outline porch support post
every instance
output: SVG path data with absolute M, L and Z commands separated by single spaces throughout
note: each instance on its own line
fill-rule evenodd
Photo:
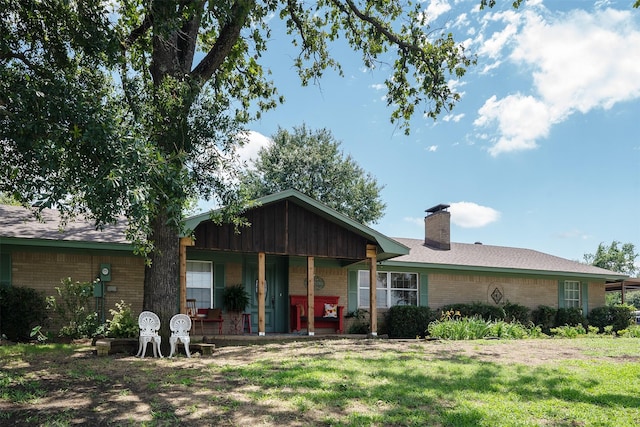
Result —
M 264 252 L 259 252 L 258 255 L 258 336 L 265 336 L 265 287 L 265 262 L 266 256 Z
M 194 246 L 194 240 L 190 237 L 181 237 L 179 243 L 179 284 L 180 288 L 179 295 L 179 313 L 187 313 L 186 302 L 186 269 L 187 271 L 186 262 L 187 259 L 186 254 L 187 250 L 187 246 Z
M 307 257 L 307 302 L 308 302 L 306 310 L 307 315 L 308 335 L 313 336 L 315 335 L 314 306 L 315 280 L 314 282 L 315 272 L 314 261 L 314 257 Z
M 369 310 L 370 314 L 370 332 L 371 336 L 377 336 L 377 294 L 376 290 L 377 284 L 377 249 L 375 245 L 367 245 L 366 254 L 369 261 L 370 268 L 369 275 L 370 302 L 370 306 Z

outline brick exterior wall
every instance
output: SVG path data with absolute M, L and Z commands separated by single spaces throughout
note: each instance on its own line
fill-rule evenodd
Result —
M 520 304 L 532 309 L 536 308 L 540 305 L 545 305 L 557 308 L 558 302 L 558 280 L 542 279 L 512 278 L 471 275 L 439 274 L 429 274 L 429 286 L 428 299 L 430 308 L 438 308 L 444 305 L 454 303 L 465 303 L 480 302 L 495 304 L 491 296 L 492 292 L 497 288 L 503 296 L 501 302 L 511 302 Z
M 319 267 L 315 266 L 315 275 L 321 277 L 324 281 L 325 285 L 323 289 L 315 290 L 314 295 L 339 296 L 339 305 L 345 306 L 344 312 L 346 315 L 348 306 L 347 297 L 347 278 L 348 272 L 346 269 L 334 267 L 335 268 Z M 291 266 L 289 269 L 289 295 L 307 295 L 307 290 L 305 283 L 307 276 L 307 270 L 306 266 Z M 334 329 L 325 329 L 316 327 L 315 333 L 323 333 L 327 332 L 334 333 Z
M 589 282 L 588 291 L 589 307 L 589 311 L 597 307 L 604 306 L 606 301 L 605 294 L 605 286 L 601 283 Z
M 495 304 L 491 296 L 492 292 L 497 288 L 503 296 L 502 303 L 509 301 L 534 309 L 541 305 L 558 308 L 558 279 L 528 278 L 512 278 L 472 275 L 440 274 L 429 274 L 428 286 L 429 290 L 428 295 L 429 307 L 436 309 L 447 304 L 480 302 Z M 603 283 L 590 282 L 588 290 L 589 310 L 605 305 L 605 292 Z
M 98 277 L 100 264 L 109 263 L 112 269 L 112 280 L 106 286 L 115 287 L 115 291 L 108 291 L 105 286 L 104 302 L 105 318 L 110 319 L 109 309 L 115 309 L 115 303 L 123 300 L 131 305 L 134 316 L 142 310 L 144 271 L 144 262 L 142 258 L 131 255 L 103 255 L 97 253 L 17 251 L 11 253 L 12 285 L 34 288 L 48 296 L 56 295 L 55 287 L 59 286 L 62 279 L 70 276 L 73 281 L 91 281 Z M 503 296 L 502 302 L 511 301 L 535 310 L 540 304 L 558 308 L 558 279 L 526 278 L 512 278 L 476 275 L 430 273 L 428 280 L 428 302 L 430 307 L 436 309 L 450 303 L 492 302 L 491 293 L 495 288 L 499 289 Z M 316 291 L 316 295 L 336 295 L 340 297 L 340 305 L 348 307 L 347 269 L 336 267 L 315 267 L 315 274 L 324 280 L 325 288 Z M 305 281 L 307 272 L 306 266 L 290 266 L 288 270 L 289 294 L 306 295 Z M 590 282 L 588 290 L 589 310 L 605 304 L 605 291 L 602 283 Z M 243 282 L 243 263 L 226 263 L 225 268 L 225 284 L 229 286 Z M 230 323 L 229 315 L 224 313 L 225 322 L 224 327 L 226 334 Z M 212 329 L 217 325 L 211 325 L 205 333 L 216 334 Z M 379 322 L 381 322 L 385 310 L 379 310 Z M 346 329 L 352 320 L 347 318 Z
M 325 284 L 324 288 L 319 290 L 315 290 L 315 295 L 336 296 L 340 296 L 340 305 L 347 307 L 347 270 L 340 268 L 331 268 L 315 267 L 315 275 L 323 279 Z M 306 295 L 307 289 L 305 285 L 305 281 L 307 276 L 307 269 L 303 266 L 293 266 L 289 268 L 289 294 L 296 295 Z
M 106 291 L 105 285 L 104 301 L 105 319 L 112 318 L 108 310 L 115 309 L 115 303 L 123 300 L 131 305 L 132 311 L 135 317 L 142 309 L 144 274 L 144 262 L 142 258 L 133 256 L 125 256 L 55 252 L 12 252 L 11 256 L 12 276 L 12 285 L 32 288 L 41 292 L 46 296 L 57 296 L 55 288 L 60 286 L 61 280 L 69 277 L 74 281 L 84 282 L 91 281 L 99 277 L 100 264 L 107 263 L 111 264 L 112 273 L 112 281 L 106 285 L 115 287 L 115 291 Z

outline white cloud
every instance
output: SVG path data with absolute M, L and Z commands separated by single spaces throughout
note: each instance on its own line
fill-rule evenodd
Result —
M 424 218 L 414 217 L 404 217 L 403 220 L 404 221 L 409 223 L 412 224 L 420 226 L 424 226 Z
M 453 114 L 448 114 L 443 117 L 443 121 L 447 122 L 451 121 L 456 123 L 461 121 L 460 120 L 466 115 L 463 113 L 455 115 Z
M 246 140 L 244 145 L 236 149 L 236 153 L 240 162 L 246 163 L 250 165 L 257 159 L 258 153 L 261 148 L 265 148 L 273 143 L 272 139 L 254 131 L 250 131 L 245 134 Z
M 465 92 L 461 91 L 459 89 L 467 84 L 465 81 L 458 79 L 451 79 L 447 81 L 447 85 L 452 91 L 457 92 L 460 96 L 464 96 Z
M 518 31 L 520 15 L 512 11 L 511 11 L 489 15 L 489 19 L 506 22 L 506 26 L 500 31 L 494 33 L 487 40 L 483 42 L 478 52 L 479 55 L 487 56 L 491 58 L 497 58 L 504 48 L 512 41 L 513 41 Z
M 607 108 L 618 102 L 640 97 L 640 48 L 640 28 L 633 21 L 630 12 L 607 9 L 590 14 L 585 11 L 574 11 L 567 15 L 565 20 L 549 23 L 539 16 L 530 16 L 524 29 L 518 37 L 518 44 L 511 56 L 512 60 L 532 67 L 536 70 L 533 74 L 535 88 L 544 102 L 550 106 L 555 116 L 564 117 L 577 110 L 584 113 L 598 107 Z
M 378 92 L 378 90 L 382 90 L 386 89 L 386 85 L 384 84 L 373 84 L 369 86 Z
M 547 105 L 533 97 L 517 94 L 508 96 L 500 100 L 494 95 L 479 109 L 479 117 L 473 123 L 477 126 L 486 126 L 496 123 L 499 130 L 499 136 L 493 139 L 493 145 L 488 151 L 494 156 L 504 152 L 537 148 L 536 140 L 548 135 L 551 120 Z
M 467 13 L 460 13 L 453 21 L 453 22 L 447 25 L 449 27 L 466 30 L 467 34 L 473 34 L 475 29 L 471 26 L 471 22 L 468 17 Z
M 478 110 L 479 118 L 473 123 L 478 127 L 492 127 L 495 131 L 489 152 L 496 157 L 499 153 L 536 148 L 538 140 L 547 136 L 552 125 L 566 120 L 573 114 L 586 113 L 594 109 L 608 109 L 620 102 L 640 98 L 640 27 L 632 12 L 615 10 L 608 8 L 591 12 L 577 10 L 552 16 L 543 16 L 544 8 L 537 14 L 534 9 L 528 8 L 517 34 L 513 32 L 515 19 L 507 19 L 504 30 L 497 32 L 485 43 L 482 34 L 473 42 L 484 43 L 480 52 L 492 61 L 493 65 L 498 64 L 504 51 L 513 46 L 508 58 L 525 72 L 529 72 L 532 85 L 532 94 L 510 94 L 499 99 L 494 95 Z
M 438 148 L 438 146 L 436 145 L 432 145 L 428 147 L 427 148 L 426 150 L 430 152 L 436 152 Z
M 500 217 L 500 212 L 489 207 L 481 206 L 472 202 L 463 202 L 450 203 L 451 220 L 454 224 L 464 228 L 478 228 L 483 227 L 493 222 L 497 221 Z
M 423 13 L 427 24 L 428 24 L 438 19 L 438 17 L 447 12 L 451 10 L 451 6 L 447 0 L 430 0 L 429 4 Z

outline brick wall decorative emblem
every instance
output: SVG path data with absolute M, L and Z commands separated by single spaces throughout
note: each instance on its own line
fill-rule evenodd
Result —
M 499 304 L 502 300 L 504 296 L 502 291 L 497 287 L 496 287 L 491 294 L 491 297 L 496 304 Z

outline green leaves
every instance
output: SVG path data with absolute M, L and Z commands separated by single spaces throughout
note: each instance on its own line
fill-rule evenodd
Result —
M 281 129 L 273 136 L 274 144 L 266 149 L 261 150 L 255 164 L 255 169 L 250 169 L 241 176 L 241 185 L 251 199 L 293 188 L 364 224 L 374 222 L 381 217 L 385 206 L 380 197 L 381 188 L 373 177 L 367 173 L 349 156 L 340 151 L 340 144 L 327 129 L 312 131 L 303 126 L 295 128 L 292 133 Z
M 620 242 L 614 240 L 607 249 L 603 243 L 599 244 L 595 254 L 585 254 L 584 259 L 586 263 L 605 269 L 634 276 L 638 271 L 635 262 L 638 255 L 635 251 L 635 246 L 631 243 L 626 243 L 619 247 Z

